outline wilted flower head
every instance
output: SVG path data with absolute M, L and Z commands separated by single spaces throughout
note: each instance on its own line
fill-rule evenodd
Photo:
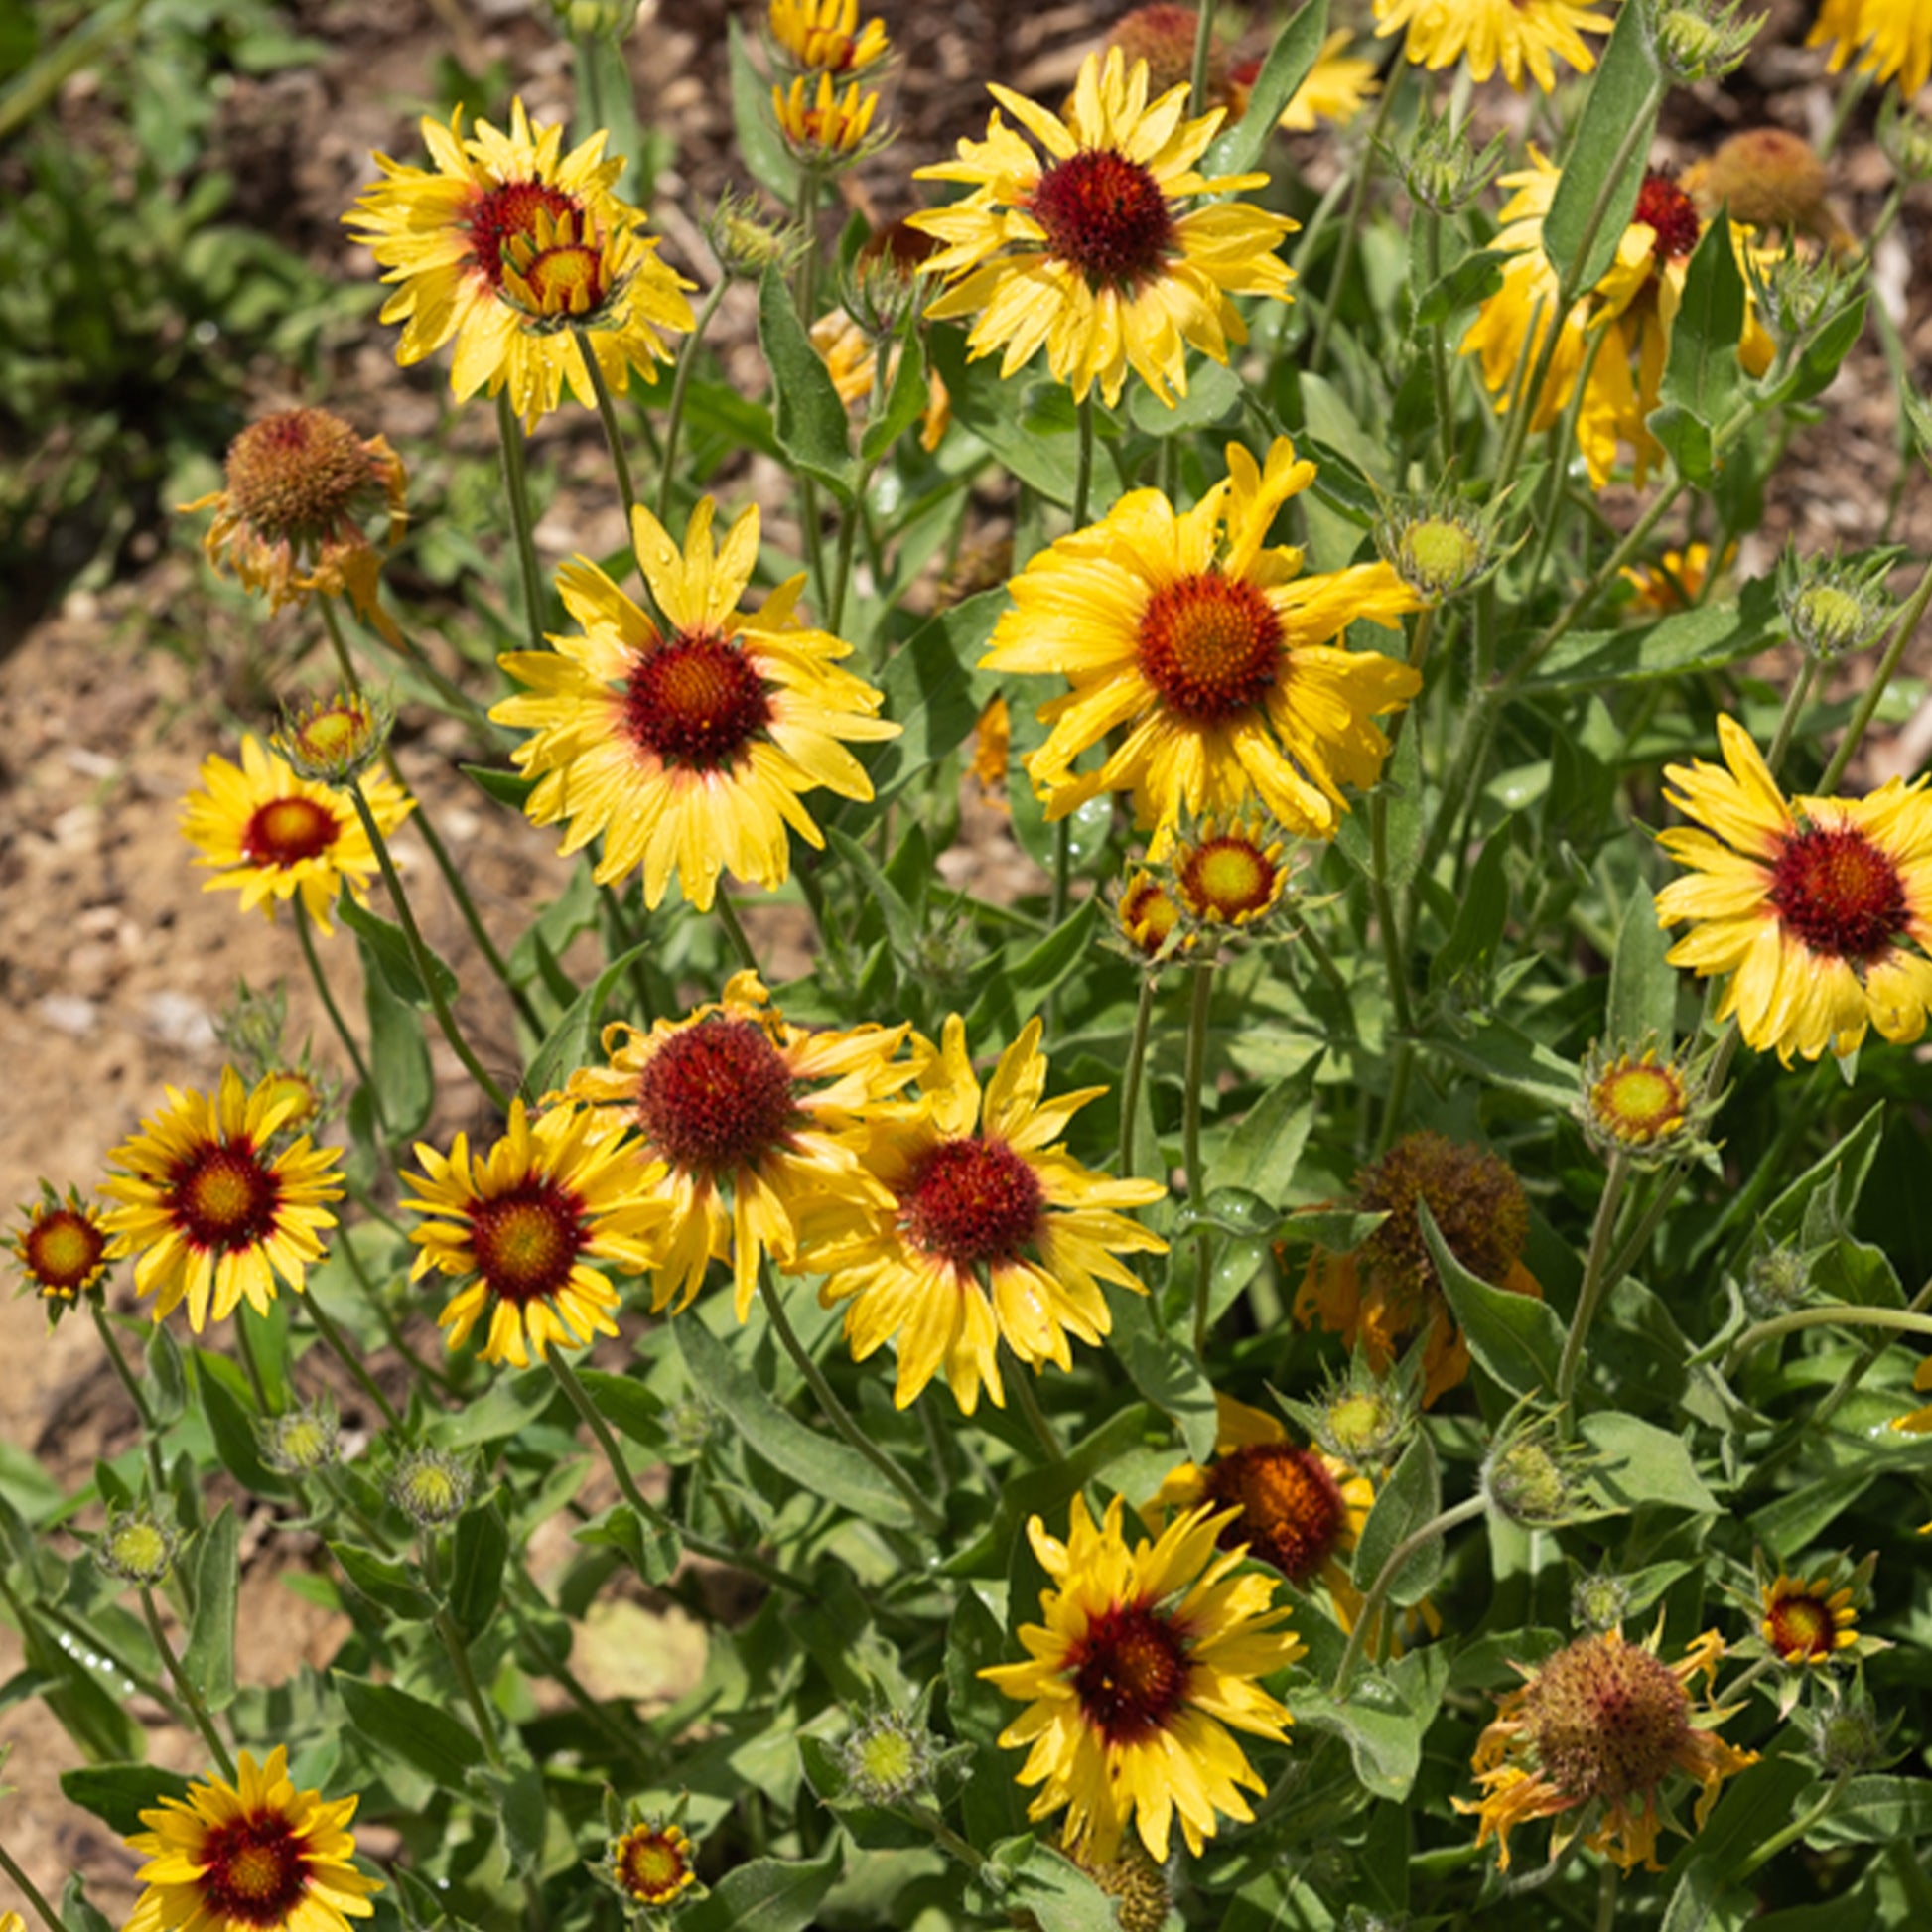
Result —
M 183 1536 L 170 1515 L 162 1514 L 146 1502 L 112 1514 L 94 1549 L 101 1568 L 119 1581 L 146 1587 L 162 1581 L 174 1569 Z
M 417 1446 L 399 1454 L 388 1478 L 387 1491 L 390 1500 L 420 1531 L 434 1531 L 455 1522 L 468 1506 L 474 1487 L 474 1473 L 466 1460 L 434 1448 Z
M 1090 1863 L 1078 1861 L 1101 1891 L 1113 1901 L 1115 1919 L 1122 1932 L 1161 1932 L 1173 1908 L 1173 1898 L 1166 1866 L 1153 1859 L 1137 1841 L 1124 1841 L 1120 1854 L 1110 1861 Z
M 204 550 L 216 570 L 231 569 L 247 591 L 268 596 L 272 611 L 315 595 L 347 596 L 358 613 L 385 630 L 390 626 L 375 603 L 380 557 L 367 532 L 377 517 L 385 517 L 384 546 L 394 546 L 407 522 L 404 467 L 382 436 L 362 440 L 345 420 L 318 408 L 295 408 L 261 417 L 237 435 L 226 453 L 226 487 L 179 507 L 187 514 L 213 505 L 217 513 L 204 540 Z
M 1774 228 L 1788 236 L 1804 234 L 1834 247 L 1850 245 L 1851 239 L 1827 204 L 1829 176 L 1825 162 L 1802 137 L 1777 126 L 1747 128 L 1730 136 L 1684 172 L 1683 185 L 1707 220 L 1727 207 L 1732 218 L 1759 228 Z
M 1147 63 L 1149 97 L 1157 97 L 1172 87 L 1190 83 L 1198 26 L 1198 10 L 1194 5 L 1162 3 L 1139 6 L 1122 17 L 1108 32 L 1103 50 L 1119 49 L 1130 69 L 1137 60 Z M 1239 95 L 1231 82 L 1230 50 L 1218 34 L 1210 34 L 1202 111 L 1217 106 L 1234 109 Z

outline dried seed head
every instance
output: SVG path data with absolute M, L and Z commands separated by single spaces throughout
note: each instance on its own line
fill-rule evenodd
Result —
M 1161 1932 L 1173 1907 L 1173 1897 L 1165 1868 L 1154 1861 L 1138 1842 L 1128 1840 L 1115 1860 L 1082 1865 L 1100 1889 L 1114 1901 L 1114 1914 L 1122 1932 Z

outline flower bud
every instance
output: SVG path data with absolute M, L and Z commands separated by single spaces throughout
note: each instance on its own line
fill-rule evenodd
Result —
M 1932 179 L 1932 124 L 1916 112 L 1905 98 L 1895 90 L 1889 90 L 1879 113 L 1876 132 L 1879 147 L 1900 178 L 1909 184 Z
M 943 1753 L 941 1743 L 915 1719 L 891 1711 L 878 1711 L 854 1727 L 840 1751 L 849 1796 L 857 1802 L 879 1808 L 892 1808 L 916 1802 L 927 1795 Z
M 305 1475 L 338 1463 L 341 1454 L 339 1419 L 333 1402 L 325 1397 L 321 1402 L 256 1422 L 263 1462 L 272 1470 L 287 1475 Z
M 430 1447 L 408 1449 L 397 1458 L 386 1485 L 389 1499 L 420 1531 L 433 1531 L 447 1526 L 461 1516 L 470 1501 L 475 1481 L 466 1461 Z
M 1747 1267 L 1744 1293 L 1746 1301 L 1753 1309 L 1771 1316 L 1789 1311 L 1805 1298 L 1810 1286 L 1811 1264 L 1807 1256 L 1795 1247 L 1781 1244 L 1752 1257 Z
M 1421 1414 L 1418 1398 L 1422 1367 L 1421 1350 L 1411 1350 L 1401 1363 L 1379 1376 L 1360 1352 L 1354 1354 L 1344 1375 L 1330 1376 L 1312 1402 L 1284 1398 L 1283 1407 L 1308 1433 L 1318 1449 L 1353 1468 L 1368 1470 L 1387 1467 L 1397 1460 Z
M 640 1818 L 609 1841 L 604 1860 L 593 1869 L 634 1906 L 653 1913 L 669 1910 L 687 1900 L 705 1895 L 696 1874 L 696 1847 L 676 1822 L 657 1817 Z
M 114 1248 L 96 1209 L 70 1185 L 63 1196 L 43 1179 L 39 1201 L 22 1204 L 23 1223 L 13 1232 L 10 1245 L 22 1275 L 22 1293 L 32 1292 L 40 1296 L 55 1320 L 83 1294 L 98 1289 Z
M 1577 1114 L 1593 1148 L 1606 1161 L 1620 1155 L 1636 1167 L 1650 1168 L 1700 1151 L 1703 1128 L 1712 1114 L 1687 1063 L 1675 1055 L 1660 1058 L 1653 1036 L 1632 1045 L 1621 1045 L 1606 1051 L 1592 1044 L 1583 1071 L 1583 1095 Z
M 1581 1630 L 1593 1634 L 1619 1628 L 1630 1606 L 1631 1592 L 1621 1578 L 1609 1573 L 1598 1572 L 1578 1578 L 1573 1586 L 1571 1598 L 1572 1620 Z
M 1434 605 L 1470 589 L 1501 562 L 1491 514 L 1475 512 L 1450 498 L 1431 501 L 1402 500 L 1390 504 L 1375 526 L 1374 537 L 1383 559 L 1419 597 Z
M 347 790 L 379 759 L 394 723 L 394 710 L 387 700 L 360 692 L 338 692 L 327 698 L 312 700 L 299 709 L 287 709 L 269 744 L 300 778 Z
M 146 1587 L 163 1581 L 174 1568 L 182 1537 L 172 1520 L 157 1514 L 149 1505 L 143 1504 L 112 1514 L 95 1548 L 96 1559 L 108 1574 L 122 1582 Z
M 1547 1415 L 1518 1420 L 1528 1413 L 1520 1404 L 1516 1416 L 1506 1421 L 1482 1465 L 1481 1486 L 1489 1505 L 1506 1518 L 1524 1528 L 1556 1528 L 1600 1513 L 1580 1482 L 1587 1452 L 1565 1443 L 1554 1419 Z
M 1191 935 L 1181 934 L 1181 909 L 1161 880 L 1146 869 L 1136 869 L 1125 883 L 1113 906 L 1117 932 L 1125 950 L 1154 966 L 1191 945 Z
M 1437 117 L 1425 108 L 1408 151 L 1395 151 L 1392 158 L 1412 199 L 1439 216 L 1455 216 L 1487 187 L 1499 171 L 1508 153 L 1508 138 L 1500 133 L 1479 151 L 1474 148 L 1463 127 L 1450 112 Z
M 1122 1932 L 1161 1932 L 1173 1908 L 1173 1895 L 1165 1868 L 1154 1861 L 1138 1842 L 1124 1840 L 1119 1856 L 1108 1862 L 1081 1864 L 1101 1891 L 1113 1900 L 1115 1917 Z
M 1731 0 L 1721 8 L 1706 0 L 1663 0 L 1654 13 L 1656 48 L 1660 64 L 1674 84 L 1688 84 L 1724 77 L 1740 65 L 1768 16 L 1761 11 L 1740 22 L 1736 17 L 1742 0 Z
M 1826 1775 L 1833 1777 L 1857 1775 L 1896 1761 L 1899 1754 L 1891 1748 L 1891 1740 L 1903 1719 L 1903 1710 L 1882 1722 L 1875 1707 L 1861 1689 L 1842 1700 L 1820 1707 L 1799 1708 L 1795 1719 L 1806 1737 L 1810 1755 Z
M 738 280 L 758 281 L 768 268 L 785 269 L 804 251 L 808 238 L 795 223 L 774 220 L 765 215 L 757 200 L 727 188 L 705 220 L 702 228 L 725 275 Z
M 1777 584 L 1779 604 L 1796 641 L 1819 663 L 1828 663 L 1873 644 L 1888 626 L 1896 609 L 1885 588 L 1896 553 L 1889 549 L 1844 560 L 1839 557 L 1802 559 L 1789 547 L 1780 559 Z

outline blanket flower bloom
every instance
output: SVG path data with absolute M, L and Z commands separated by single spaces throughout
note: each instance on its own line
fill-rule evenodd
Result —
M 300 778 L 250 734 L 241 740 L 241 766 L 215 754 L 205 759 L 200 773 L 204 789 L 189 793 L 182 803 L 181 832 L 201 853 L 196 864 L 215 869 L 203 891 L 237 890 L 243 911 L 259 906 L 272 921 L 278 901 L 296 900 L 325 936 L 333 932 L 329 914 L 345 883 L 360 903 L 379 865 L 353 805 L 324 784 Z M 414 798 L 388 777 L 372 773 L 357 782 L 385 839 L 415 808 Z
M 720 1002 L 702 1006 L 682 1021 L 659 1020 L 646 1035 L 619 1022 L 602 1036 L 608 1064 L 572 1074 L 564 1097 L 588 1105 L 601 1120 L 635 1129 L 634 1157 L 653 1165 L 671 1211 L 663 1255 L 653 1272 L 653 1311 L 682 1311 L 696 1298 L 713 1259 L 732 1265 L 738 1319 L 747 1318 L 765 1255 L 789 1272 L 798 1262 L 800 1222 L 808 1208 L 840 1193 L 883 1203 L 883 1188 L 865 1173 L 853 1144 L 856 1131 L 880 1103 L 913 1078 L 915 1063 L 896 1059 L 911 1029 L 871 1026 L 817 1032 L 785 1022 L 755 972 L 733 975 Z
M 786 63 L 806 72 L 853 73 L 877 64 L 888 56 L 892 46 L 882 19 L 873 16 L 860 26 L 857 0 L 770 0 L 766 25 L 772 44 Z
M 1720 714 L 1718 726 L 1725 768 L 1700 761 L 1666 767 L 1669 801 L 1699 824 L 1666 830 L 1659 841 L 1691 874 L 1669 883 L 1656 897 L 1660 924 L 1691 924 L 1667 958 L 1701 975 L 1730 974 L 1717 1018 L 1735 1017 L 1746 1044 L 1789 1060 L 1855 1052 L 1870 1027 L 1893 1043 L 1912 1043 L 1923 1035 L 1932 997 L 1932 808 L 1924 780 L 1893 779 L 1863 799 L 1784 797 L 1743 727 Z
M 803 1265 L 827 1276 L 819 1294 L 825 1307 L 849 1300 L 844 1326 L 856 1360 L 864 1360 L 893 1336 L 898 1353 L 896 1406 L 906 1408 L 942 1369 L 962 1411 L 973 1413 L 983 1386 L 998 1407 L 1006 1400 L 997 1352 L 1003 1339 L 1029 1368 L 1048 1361 L 1070 1369 L 1069 1333 L 1095 1345 L 1112 1327 L 1101 1281 L 1141 1292 L 1142 1285 L 1115 1255 L 1166 1251 L 1166 1242 L 1117 1210 L 1151 1203 L 1167 1192 L 1160 1181 L 1099 1175 L 1066 1154 L 1057 1140 L 1074 1114 L 1106 1090 L 1095 1088 L 1044 1098 L 1047 1069 L 1036 1017 L 1003 1054 L 984 1092 L 971 1066 L 963 1019 L 953 1014 L 918 1075 L 923 1107 L 869 1123 L 861 1157 L 888 1204 L 835 1202 L 816 1220 Z
M 925 266 L 948 285 L 925 312 L 930 319 L 977 317 L 967 343 L 971 357 L 1003 351 L 1001 375 L 1012 376 L 1044 345 L 1050 371 L 1082 402 L 1097 383 L 1108 407 L 1117 404 L 1130 369 L 1166 404 L 1186 393 L 1185 350 L 1190 345 L 1222 364 L 1248 333 L 1229 296 L 1253 293 L 1287 301 L 1291 271 L 1273 252 L 1298 223 L 1240 201 L 1197 201 L 1264 185 L 1265 173 L 1205 178 L 1194 167 L 1226 116 L 1221 107 L 1187 120 L 1185 86 L 1171 87 L 1150 104 L 1147 64 L 1127 62 L 1118 48 L 1085 61 L 1063 118 L 996 83 L 988 89 L 1045 151 L 1045 161 L 995 111 L 984 143 L 961 139 L 955 160 L 919 169 L 915 178 L 959 182 L 971 191 L 962 201 L 909 217 L 909 223 L 945 244 Z
M 633 1276 L 654 1266 L 670 1208 L 659 1192 L 660 1166 L 639 1167 L 617 1135 L 599 1135 L 591 1118 L 552 1112 L 532 1122 L 520 1100 L 513 1100 L 505 1134 L 485 1155 L 473 1159 L 466 1134 L 457 1134 L 448 1157 L 420 1142 L 414 1151 L 425 1172 L 403 1175 L 421 1193 L 401 1204 L 429 1218 L 410 1235 L 421 1247 L 411 1278 L 433 1269 L 464 1280 L 439 1316 L 453 1349 L 461 1347 L 486 1312 L 488 1322 L 483 1359 L 523 1368 L 552 1348 L 587 1346 L 598 1334 L 616 1334 L 617 1293 L 593 1264 L 603 1260 Z
M 533 128 L 518 98 L 507 135 L 483 119 L 466 138 L 460 108 L 448 127 L 426 118 L 420 127 L 434 167 L 426 170 L 375 155 L 383 177 L 344 219 L 397 286 L 381 311 L 381 321 L 403 323 L 396 358 L 404 367 L 424 359 L 455 338 L 452 390 L 460 402 L 485 388 L 492 397 L 507 385 L 511 403 L 530 427 L 559 401 L 563 384 L 588 408 L 597 397 L 574 331 L 582 328 L 609 387 L 624 393 L 632 369 L 654 382 L 656 361 L 670 359 L 665 335 L 695 326 L 683 289 L 692 286 L 656 257 L 657 240 L 640 235 L 643 217 L 613 194 L 624 162 L 603 157 L 603 130 L 564 155 L 560 127 Z
M 1150 858 L 1164 858 L 1183 814 L 1228 822 L 1257 797 L 1286 831 L 1311 839 L 1331 838 L 1346 807 L 1341 785 L 1372 786 L 1390 750 L 1374 719 L 1405 704 L 1420 689 L 1420 673 L 1397 659 L 1335 643 L 1357 620 L 1389 624 L 1420 601 L 1386 563 L 1355 565 L 1334 573 L 1303 575 L 1300 549 L 1265 544 L 1281 505 L 1312 483 L 1316 470 L 1280 437 L 1260 467 L 1242 445 L 1227 446 L 1228 475 L 1182 513 L 1158 488 L 1132 490 L 1096 525 L 1068 534 L 1035 557 L 1009 588 L 1015 605 L 997 624 L 983 668 L 1067 677 L 1073 689 L 1039 709 L 1052 731 L 1027 767 L 1052 821 L 1106 790 L 1131 790 L 1139 827 L 1152 830 Z M 1101 765 L 1075 773 L 1079 755 L 1116 732 L 1124 734 Z
M 1581 1832 L 1587 1848 L 1604 1853 L 1626 1871 L 1638 1864 L 1657 1871 L 1656 1841 L 1664 1821 L 1658 1794 L 1674 1770 L 1699 1782 L 1694 1824 L 1701 1830 L 1725 1778 L 1758 1761 L 1755 1753 L 1736 1749 L 1714 1729 L 1738 1707 L 1698 1709 L 1689 1686 L 1702 1673 L 1709 1687 L 1725 1647 L 1715 1631 L 1698 1639 L 1677 1665 L 1666 1665 L 1648 1645 L 1628 1643 L 1614 1628 L 1573 1642 L 1526 1676 L 1525 1685 L 1503 1697 L 1473 1755 L 1473 1767 L 1485 1793 L 1479 1801 L 1451 1800 L 1457 1810 L 1479 1816 L 1478 1846 L 1495 1837 L 1500 1869 L 1509 1866 L 1509 1831 L 1536 1818 L 1584 1814 L 1556 1832 L 1553 1857 Z
M 378 515 L 385 515 L 384 548 L 393 547 L 407 526 L 406 478 L 400 459 L 382 436 L 361 439 L 347 422 L 320 408 L 297 408 L 270 414 L 248 425 L 231 443 L 225 456 L 224 488 L 179 506 L 184 514 L 212 506 L 217 512 L 204 539 L 204 552 L 217 572 L 228 568 L 250 593 L 267 596 L 272 612 L 315 595 L 343 596 L 386 637 L 394 627 L 376 600 L 381 557 L 365 528 Z
M 561 850 L 566 856 L 604 835 L 595 880 L 609 885 L 641 864 L 646 906 L 656 908 L 674 874 L 686 897 L 702 911 L 712 907 L 721 871 L 770 890 L 789 877 L 788 826 L 819 848 L 824 837 L 799 800 L 820 785 L 845 798 L 871 799 L 872 783 L 845 744 L 896 737 L 899 727 L 877 717 L 883 695 L 836 664 L 853 646 L 826 632 L 798 624 L 793 614 L 803 572 L 775 589 L 750 614 L 737 609 L 759 557 L 759 514 L 755 505 L 742 512 L 718 547 L 712 537 L 715 502 L 707 496 L 693 509 L 682 552 L 647 509 L 633 512 L 634 545 L 668 634 L 600 569 L 581 557 L 561 568 L 558 586 L 583 634 L 551 638 L 555 650 L 505 653 L 498 662 L 525 689 L 493 707 L 491 719 L 536 733 L 511 755 L 538 781 L 524 808 L 535 825 L 570 821 Z
M 1614 23 L 1608 16 L 1575 0 L 1376 0 L 1377 37 L 1387 38 L 1406 27 L 1405 55 L 1410 62 L 1438 71 L 1465 58 L 1471 79 L 1486 82 L 1499 67 L 1510 87 L 1521 89 L 1526 71 L 1543 92 L 1552 92 L 1557 84 L 1557 60 L 1586 74 L 1595 67 L 1594 56 L 1582 33 L 1609 33 Z
M 26 1291 L 31 1291 L 58 1310 L 98 1286 L 106 1271 L 111 1245 L 98 1210 L 69 1185 L 64 1196 L 43 1180 L 39 1200 L 19 1207 L 23 1220 L 8 1238 Z
M 276 1293 L 277 1275 L 297 1293 L 304 1291 L 306 1266 L 323 1258 L 321 1231 L 337 1223 L 323 1203 L 342 1197 L 338 1148 L 314 1149 L 306 1136 L 271 1154 L 271 1142 L 286 1131 L 301 1102 L 273 1073 L 250 1090 L 230 1065 L 212 1095 L 167 1087 L 168 1106 L 108 1157 L 127 1172 L 111 1173 L 99 1190 L 116 1203 L 101 1224 L 116 1239 L 113 1254 L 137 1253 L 136 1291 L 157 1296 L 153 1317 L 160 1322 L 185 1299 L 192 1331 L 201 1334 L 208 1318 L 225 1319 L 243 1300 L 265 1316 Z
M 1667 172 L 1648 173 L 1614 260 L 1597 285 L 1561 318 L 1556 315 L 1558 277 L 1543 249 L 1543 229 L 1561 172 L 1532 147 L 1529 168 L 1501 179 L 1515 193 L 1501 211 L 1501 227 L 1492 246 L 1508 256 L 1500 289 L 1484 301 L 1460 343 L 1461 353 L 1480 355 L 1483 379 L 1502 411 L 1510 408 L 1523 366 L 1534 364 L 1550 327 L 1560 331 L 1548 375 L 1534 405 L 1530 427 L 1539 432 L 1560 421 L 1582 383 L 1575 435 L 1595 487 L 1608 482 L 1623 444 L 1634 454 L 1634 480 L 1639 486 L 1664 452 L 1645 425 L 1659 403 L 1674 321 L 1682 301 L 1689 264 L 1706 228 L 1689 195 Z M 1770 366 L 1774 346 L 1759 322 L 1747 278 L 1744 319 L 1737 349 L 1740 366 L 1755 376 Z M 1729 232 L 1742 270 L 1751 247 L 1750 231 L 1732 222 Z
M 1198 1856 L 1223 1816 L 1246 1822 L 1254 1816 L 1242 1790 L 1266 1790 L 1232 1731 L 1284 1742 L 1291 1713 L 1257 1681 L 1302 1656 L 1304 1646 L 1282 1625 L 1290 1610 L 1274 1605 L 1275 1580 L 1242 1567 L 1246 1548 L 1220 1549 L 1218 1540 L 1235 1513 L 1204 1506 L 1183 1512 L 1153 1541 L 1126 1542 L 1119 1497 L 1096 1527 L 1082 1498 L 1074 1498 L 1067 1541 L 1051 1537 L 1038 1515 L 1028 1523 L 1032 1548 L 1054 1586 L 1040 1593 L 1041 1622 L 1018 1630 L 1029 1659 L 979 1673 L 1028 1708 L 999 1737 L 1005 1747 L 1031 1746 L 1018 1783 L 1041 1788 L 1028 1809 L 1035 1820 L 1068 1808 L 1064 1837 L 1069 1854 L 1089 1865 L 1114 1861 L 1130 1825 L 1153 1860 L 1166 1862 L 1175 1821 L 1190 1852 Z
M 190 1785 L 187 1800 L 168 1798 L 138 1816 L 150 1829 L 127 1838 L 128 1846 L 148 1859 L 137 1874 L 145 1886 L 126 1925 L 126 1932 L 171 1932 L 191 1926 L 198 1932 L 349 1932 L 348 1919 L 372 1916 L 369 1895 L 384 1887 L 353 1866 L 354 1839 L 347 1827 L 360 1801 L 355 1796 L 326 1801 L 317 1790 L 297 1791 L 287 1773 L 287 1748 L 279 1745 L 261 1762 L 242 1749 L 234 1782 L 217 1775 Z
M 1825 0 L 1806 44 L 1814 47 L 1833 42 L 1827 69 L 1836 73 L 1855 61 L 1858 69 L 1881 83 L 1895 79 L 1907 99 L 1918 92 L 1932 75 L 1932 14 L 1920 0 Z

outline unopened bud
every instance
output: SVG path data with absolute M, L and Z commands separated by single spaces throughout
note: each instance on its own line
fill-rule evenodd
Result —
M 390 1500 L 419 1530 L 430 1531 L 445 1527 L 462 1515 L 470 1500 L 475 1481 L 466 1462 L 439 1449 L 422 1448 L 407 1450 L 397 1459 L 386 1486 Z
M 162 1581 L 173 1571 L 181 1542 L 180 1532 L 173 1523 L 144 1504 L 112 1515 L 95 1549 L 100 1566 L 118 1580 L 146 1587 Z

